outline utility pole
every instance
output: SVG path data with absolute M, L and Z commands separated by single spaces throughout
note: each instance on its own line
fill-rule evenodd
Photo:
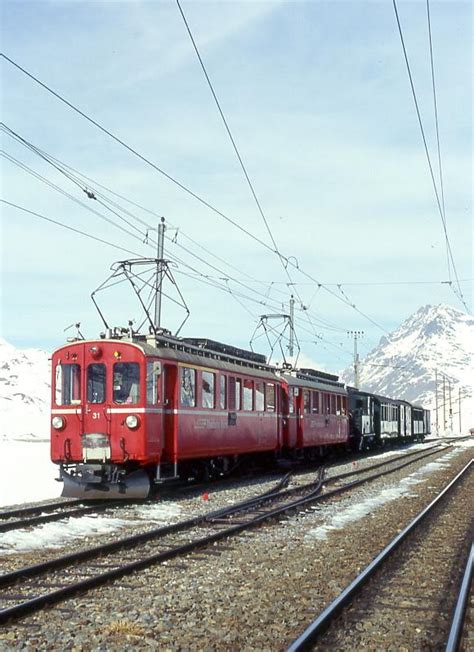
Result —
M 461 389 L 460 387 L 458 391 L 460 393 L 458 394 L 459 400 L 459 433 L 461 436 L 462 432 L 462 427 L 461 408 Z
M 364 331 L 347 331 L 348 336 L 352 337 L 354 341 L 354 360 L 353 364 L 354 368 L 354 385 L 356 389 L 359 389 L 360 382 L 359 373 L 359 368 L 360 362 L 359 355 L 357 349 L 357 340 L 364 335 Z
M 435 368 L 435 400 L 436 420 L 435 427 L 436 431 L 436 435 L 439 436 L 439 415 L 438 411 L 439 407 L 438 402 L 438 375 L 437 368 Z
M 165 218 L 161 216 L 161 221 L 158 227 L 156 275 L 155 284 L 156 291 L 155 296 L 155 301 L 154 320 L 156 329 L 160 328 L 161 324 L 162 291 L 163 274 L 164 264 L 164 236 L 166 228 L 165 223 Z
M 451 381 L 452 380 L 448 379 L 449 400 L 449 409 L 450 429 L 450 430 L 452 434 L 453 424 L 452 401 L 451 386 Z
M 446 433 L 446 380 L 444 374 L 443 375 L 443 435 L 447 434 Z
M 289 340 L 289 344 L 288 348 L 289 356 L 294 356 L 294 306 L 295 300 L 292 294 L 290 300 L 289 306 L 290 304 L 290 327 Z

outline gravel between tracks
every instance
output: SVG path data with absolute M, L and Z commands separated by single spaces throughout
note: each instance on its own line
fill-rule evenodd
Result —
M 32 649 L 69 650 L 75 651 L 141 649 L 174 650 L 283 650 L 315 616 L 433 496 L 472 456 L 472 448 L 461 447 L 444 454 L 443 463 L 431 468 L 431 473 L 419 474 L 419 484 L 412 484 L 410 493 L 376 506 L 356 520 L 337 519 L 349 506 L 376 498 L 384 491 L 394 492 L 407 475 L 434 463 L 425 461 L 381 479 L 354 492 L 348 497 L 298 516 L 217 544 L 209 551 L 203 551 L 138 573 L 5 627 L 0 634 L 0 650 Z M 395 629 L 392 640 L 400 643 L 402 632 Z

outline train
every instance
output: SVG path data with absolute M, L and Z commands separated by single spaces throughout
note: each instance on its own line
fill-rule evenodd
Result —
M 277 464 L 283 466 L 299 461 L 316 460 L 335 449 L 366 450 L 393 440 L 407 441 L 422 440 L 430 431 L 430 412 L 419 406 L 362 391 L 343 384 L 336 375 L 308 368 L 277 367 L 268 364 L 264 355 L 203 338 L 180 338 L 167 334 L 140 335 L 112 328 L 96 340 L 73 339 L 55 351 L 52 358 L 51 460 L 59 467 L 59 479 L 63 484 L 62 496 L 93 499 L 146 498 L 156 487 L 172 481 L 221 477 L 246 464 Z

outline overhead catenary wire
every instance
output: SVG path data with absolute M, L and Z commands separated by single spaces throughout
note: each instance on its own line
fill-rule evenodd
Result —
M 117 217 L 139 233 L 143 238 L 143 231 L 121 215 L 109 207 L 88 188 L 72 175 L 67 172 L 44 152 L 22 137 L 3 122 L 0 125 L 0 129 L 17 141 L 24 145 L 28 149 L 37 155 L 47 163 L 55 168 L 58 172 L 66 177 L 83 191 L 89 199 L 92 199 L 117 216 Z
M 129 221 L 125 220 L 127 224 L 134 228 L 141 234 L 140 238 L 104 216 L 87 204 L 81 201 L 5 151 L 0 149 L 0 154 L 8 160 L 58 192 L 62 194 L 89 211 L 120 229 L 125 233 L 139 240 L 143 239 L 143 232 Z M 61 166 L 70 167 L 64 163 L 32 144 L 1 122 L 0 127 L 22 144 L 48 162 L 52 158 L 56 163 L 55 168 L 62 173 Z M 335 285 L 342 291 L 341 286 L 369 286 L 429 284 L 450 284 L 452 281 L 408 281 L 386 282 L 351 282 L 340 284 L 325 283 L 325 285 Z M 186 234 L 181 232 L 184 237 L 210 255 L 237 271 L 243 272 L 218 256 Z M 75 170 L 76 173 L 87 179 L 95 185 L 99 185 L 112 194 L 117 195 L 122 199 L 133 204 L 133 202 L 124 196 L 119 195 L 109 188 L 103 186 L 93 179 Z M 330 324 L 319 317 L 316 319 L 321 327 L 327 330 L 339 330 L 344 331 L 345 329 L 333 329 Z M 151 225 L 137 217 L 132 213 L 127 211 L 130 217 L 134 218 L 145 227 L 151 230 Z M 268 282 L 255 279 L 249 275 L 245 283 L 254 282 L 264 285 Z M 144 207 L 137 204 L 137 207 L 154 215 L 159 215 Z M 82 191 L 83 186 L 78 176 L 74 181 Z M 286 282 L 271 281 L 271 285 L 287 285 Z M 474 279 L 459 279 L 459 282 L 470 282 Z M 113 204 L 120 210 L 126 210 L 118 204 Z M 192 251 L 185 249 L 191 255 L 197 257 Z M 198 259 L 208 265 L 210 264 L 203 259 Z M 240 279 L 234 278 L 233 281 L 240 283 Z M 99 201 L 104 207 L 108 208 L 104 202 Z M 117 212 L 113 211 L 119 218 L 123 219 Z M 314 286 L 313 282 L 304 285 Z M 94 194 L 99 194 L 94 187 Z M 214 267 L 215 271 L 223 271 Z M 316 292 L 321 288 L 318 284 Z M 67 175 L 69 179 L 74 180 Z M 287 294 L 281 291 L 282 294 Z
M 440 187 L 441 202 L 444 218 L 446 224 L 446 212 L 444 191 L 443 172 L 441 157 L 441 152 L 439 128 L 438 107 L 435 77 L 435 71 L 433 49 L 433 45 L 430 10 L 430 0 L 426 0 L 427 18 L 429 40 L 430 58 L 433 98 L 433 105 L 435 121 L 438 161 L 438 168 Z M 449 255 L 447 255 L 448 273 L 449 278 L 451 281 L 451 272 Z
M 1 128 L 11 137 L 48 163 L 54 162 L 53 166 L 58 172 L 63 172 L 62 168 L 66 167 L 68 171 L 64 176 L 75 183 L 88 197 L 97 201 L 105 207 L 109 209 L 104 202 L 110 202 L 109 198 L 99 192 L 94 186 L 98 185 L 116 196 L 114 192 L 92 179 L 72 168 L 30 142 L 2 123 Z M 170 242 L 183 249 L 190 255 L 196 258 L 222 275 L 224 272 L 179 243 L 174 239 L 167 238 Z M 215 254 L 192 238 L 181 232 L 191 242 L 236 271 L 242 271 Z M 147 234 L 152 228 L 150 224 L 137 217 L 134 213 L 125 209 L 116 202 L 111 202 L 119 210 L 124 212 L 130 217 L 146 227 Z M 327 330 L 339 331 L 344 332 L 343 328 L 337 327 L 320 317 L 313 316 L 313 320 L 321 327 Z M 74 198 L 60 189 L 55 185 L 25 166 L 27 168 L 35 177 L 41 179 L 50 186 L 61 192 L 72 199 Z M 123 217 L 115 210 L 111 210 L 113 214 L 124 220 L 127 224 L 135 228 L 140 235 L 143 239 L 143 231 Z M 101 215 L 78 200 L 74 200 L 100 216 Z M 246 273 L 247 277 L 257 282 L 261 282 Z M 84 184 L 84 178 L 93 183 Z M 244 283 L 237 279 L 231 278 L 237 283 Z M 254 292 L 256 291 L 244 284 L 246 288 Z M 307 315 L 307 319 L 314 328 L 311 320 Z M 281 290 L 277 290 L 282 294 L 288 295 Z M 98 200 L 102 196 L 104 201 Z M 155 215 L 153 211 L 147 211 Z M 106 219 L 103 215 L 102 219 Z
M 138 257 L 143 256 L 137 252 L 90 234 L 86 232 L 53 219 L 37 212 L 4 199 L 0 199 L 2 203 L 42 220 L 46 221 L 88 238 L 107 245 L 119 250 Z M 262 305 L 275 309 L 275 304 L 267 303 L 258 300 L 231 289 L 229 285 L 224 286 L 206 279 L 207 283 L 218 289 L 222 290 L 232 295 L 237 301 L 239 296 L 244 298 L 249 301 L 253 301 Z M 184 267 L 190 268 L 199 276 L 201 281 L 205 276 L 177 257 L 172 257 L 175 261 Z M 321 339 L 331 344 L 330 342 L 321 337 Z
M 409 79 L 410 86 L 422 139 L 436 200 L 442 223 L 444 232 L 448 257 L 451 261 L 452 268 L 456 279 L 457 287 L 457 292 L 452 285 L 455 294 L 467 310 L 469 310 L 464 298 L 458 278 L 458 275 L 450 242 L 444 213 L 442 208 L 428 147 L 416 93 L 412 74 L 405 43 L 397 6 L 396 0 L 392 0 L 397 26 Z
M 89 205 L 83 202 L 30 168 L 20 161 L 3 150 L 0 150 L 0 155 L 24 171 L 30 174 L 64 196 L 73 201 L 106 222 L 133 238 L 141 242 L 143 241 L 143 235 L 141 238 L 135 233 L 129 231 L 109 218 L 103 215 Z
M 47 184 L 48 186 L 74 201 L 87 210 L 92 213 L 123 230 L 123 228 L 115 224 L 88 205 L 71 195 L 55 184 L 13 157 L 4 152 L 3 155 L 9 160 L 38 179 Z M 235 291 L 230 288 L 229 281 L 231 280 L 250 290 L 266 299 L 267 297 L 247 286 L 246 285 L 231 278 L 226 278 L 227 287 L 223 287 L 220 283 L 211 283 L 217 289 L 226 291 L 237 301 L 244 307 L 245 307 L 238 297 L 240 296 L 248 301 L 252 301 L 253 299 L 247 295 L 242 294 L 238 295 Z M 173 256 L 172 259 L 184 267 L 189 267 L 194 270 L 195 268 L 190 267 L 186 262 Z M 209 263 L 200 257 L 195 255 L 185 247 L 186 252 L 192 255 L 205 264 L 209 265 Z M 204 277 L 209 280 L 209 276 L 195 270 L 198 275 L 198 280 L 202 280 Z M 271 305 L 262 301 L 254 300 L 264 306 L 268 305 L 274 309 L 276 304 Z M 125 232 L 129 235 L 141 241 L 134 233 Z M 145 244 L 153 245 L 157 243 L 151 240 Z M 251 313 L 245 308 L 252 317 L 256 317 Z M 214 267 L 215 271 L 219 272 L 220 270 Z
M 192 32 L 179 0 L 175 0 L 189 36 L 193 47 L 219 113 L 222 120 L 243 173 L 259 212 L 270 238 L 274 250 L 277 255 L 279 260 L 290 283 L 294 284 L 288 268 L 289 259 L 282 255 L 280 251 L 256 193 L 254 186 L 250 178 L 235 140 L 216 93 Z M 316 334 L 316 330 L 309 313 L 305 313 L 308 322 Z M 304 307 L 304 303 L 297 289 L 293 288 L 295 293 L 301 306 Z
M 248 173 L 224 113 L 206 68 L 187 20 L 179 0 L 175 0 L 177 5 L 194 49 L 205 77 L 218 110 L 244 175 L 267 231 L 275 251 L 286 269 L 284 262 L 285 258 L 280 253 L 267 219 L 263 211 L 262 207 Z
M 85 232 L 79 229 L 75 228 L 31 210 L 2 198 L 0 198 L 0 202 L 11 207 L 29 214 L 45 221 L 49 222 L 66 229 L 106 245 L 136 256 L 141 257 L 141 254 L 129 249 Z
M 70 108 L 111 138 L 121 145 L 131 153 L 190 195 L 202 204 L 247 235 L 266 249 L 276 253 L 269 245 L 241 225 L 208 202 L 162 169 L 146 157 L 115 135 L 47 85 L 12 59 L 2 52 L 0 54 L 5 60 Z M 350 306 L 359 314 L 379 329 L 388 334 L 388 332 L 385 328 L 370 317 L 356 306 L 349 303 L 343 299 L 340 295 L 329 288 L 321 284 L 324 290 L 343 303 Z M 319 281 L 292 261 L 291 257 L 287 258 L 280 254 L 284 257 L 287 264 L 298 270 L 302 274 L 318 285 Z

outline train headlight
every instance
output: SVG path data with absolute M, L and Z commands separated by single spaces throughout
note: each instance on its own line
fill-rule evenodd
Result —
M 136 429 L 140 425 L 140 421 L 138 416 L 134 415 L 130 415 L 126 417 L 125 422 L 127 426 L 131 429 Z
M 60 416 L 54 416 L 52 419 L 51 424 L 52 422 L 52 427 L 56 430 L 61 430 L 65 428 L 66 424 L 66 420 L 64 417 Z

